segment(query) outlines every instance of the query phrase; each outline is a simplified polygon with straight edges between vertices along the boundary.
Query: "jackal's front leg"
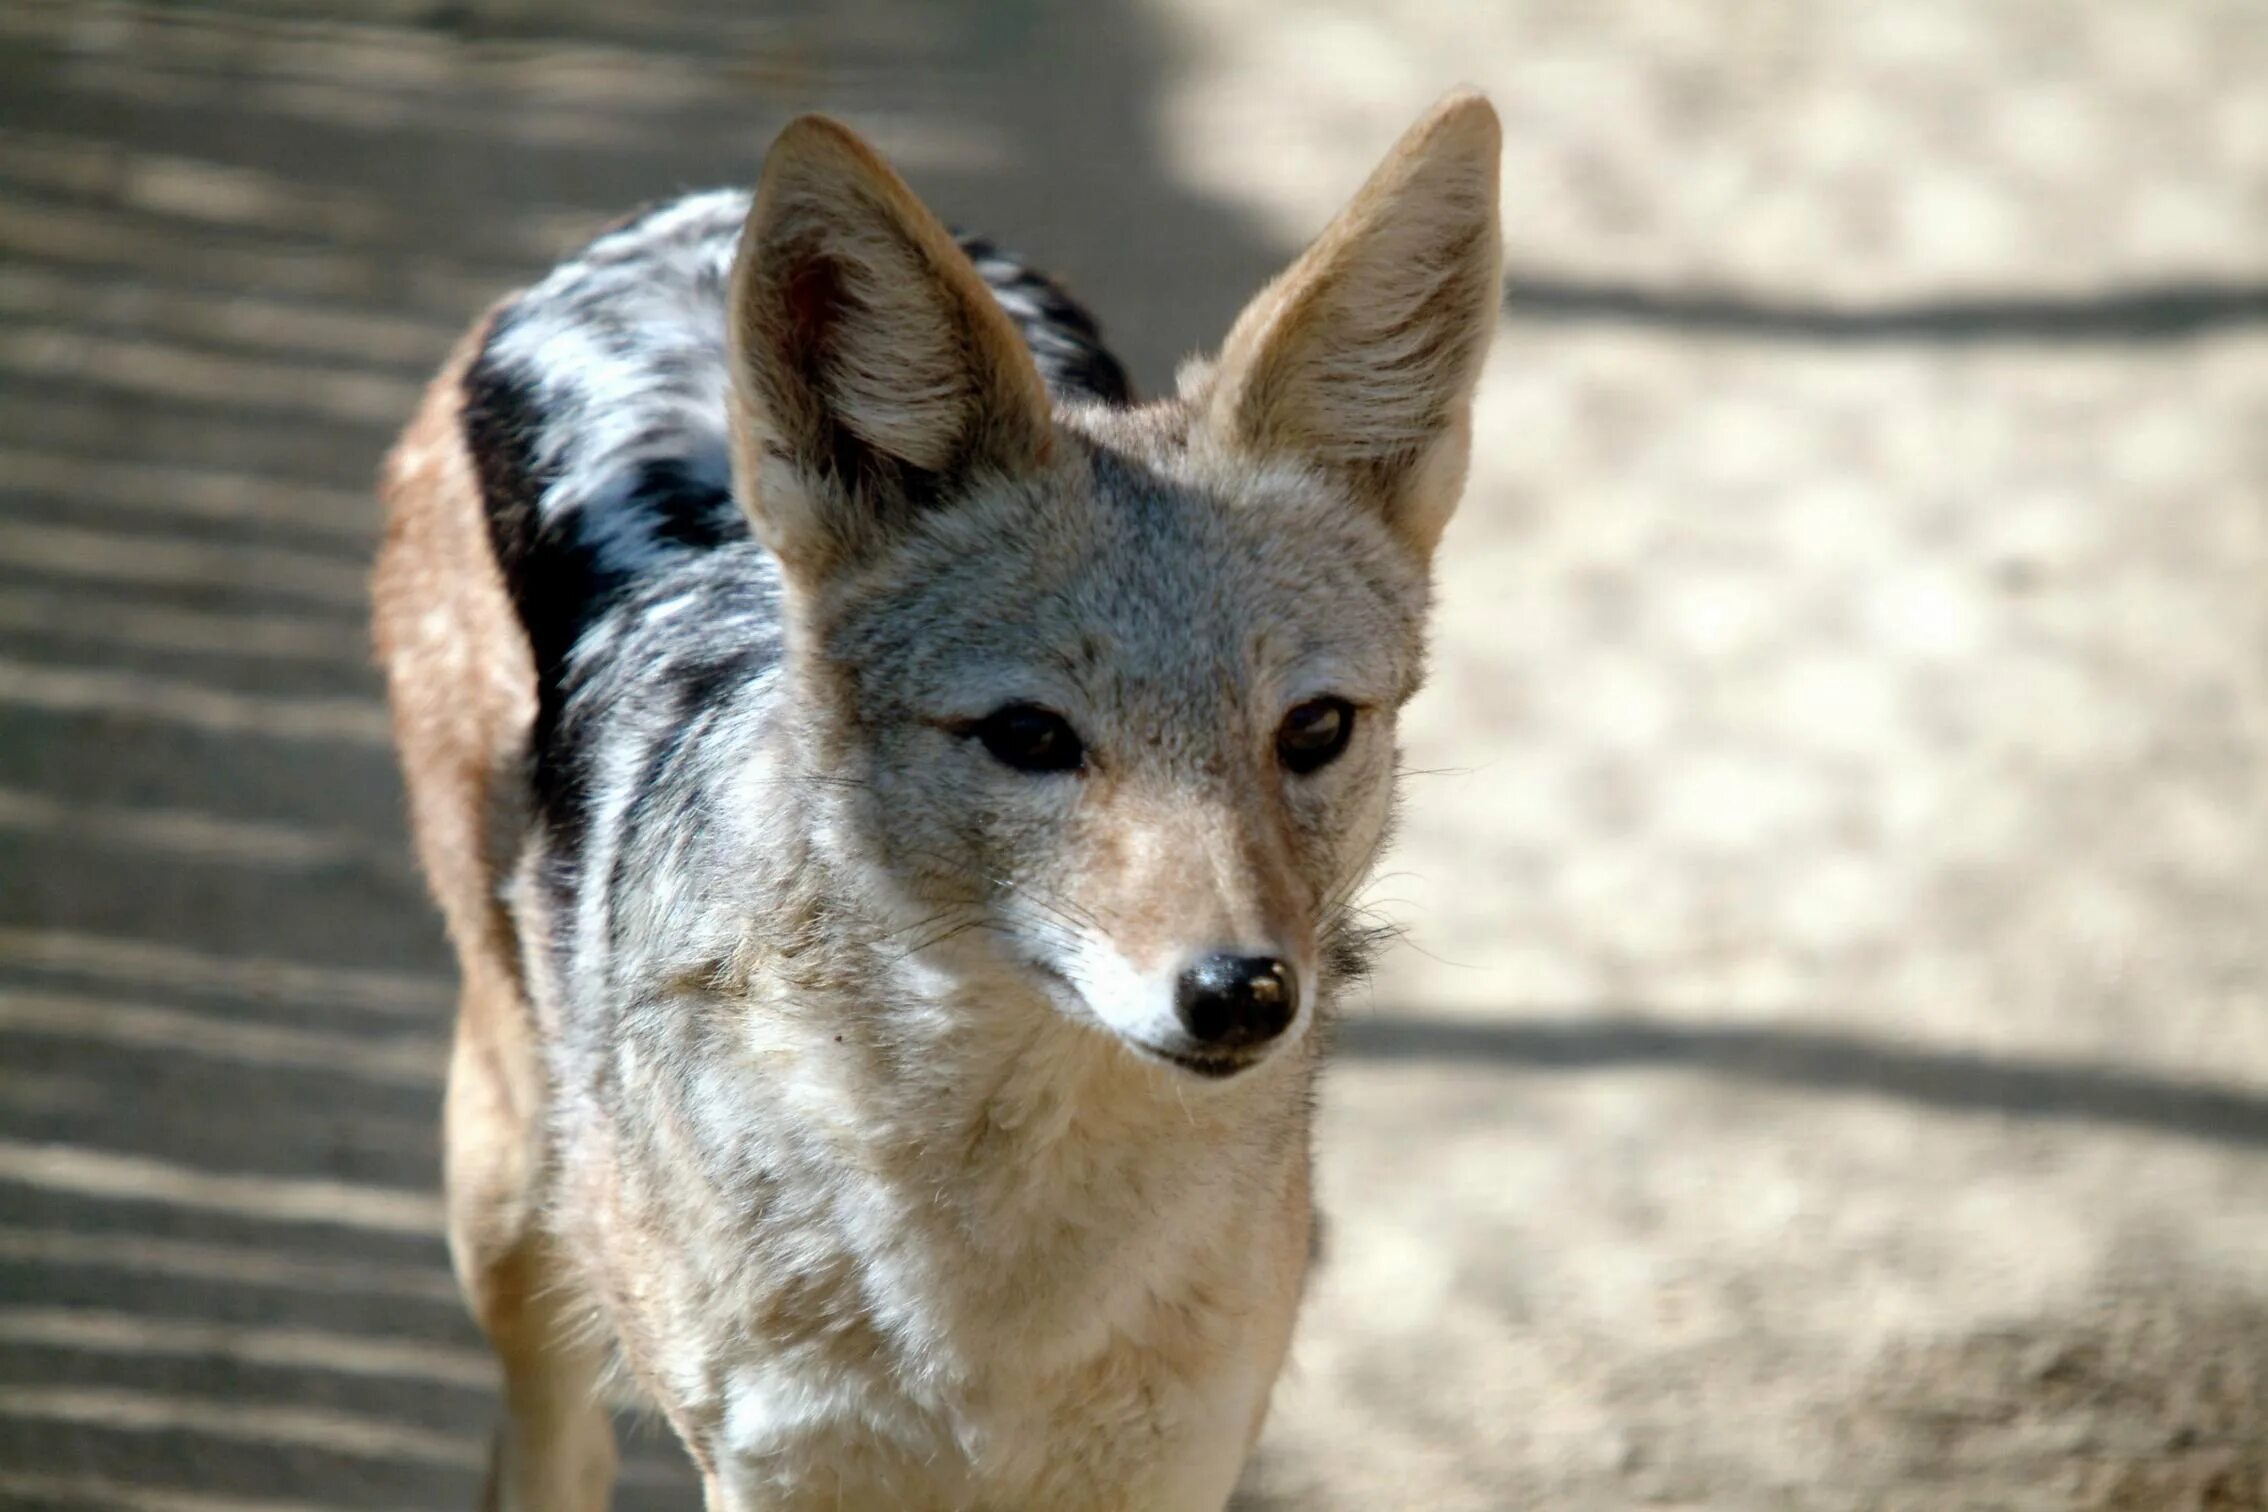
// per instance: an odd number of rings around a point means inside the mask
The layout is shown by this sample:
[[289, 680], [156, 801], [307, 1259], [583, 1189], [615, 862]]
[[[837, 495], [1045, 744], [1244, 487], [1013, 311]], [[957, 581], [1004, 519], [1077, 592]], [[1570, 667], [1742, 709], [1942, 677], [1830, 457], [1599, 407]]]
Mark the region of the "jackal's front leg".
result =
[[606, 1512], [617, 1465], [611, 1422], [598, 1386], [604, 1360], [541, 1219], [548, 1162], [544, 1148], [543, 1081], [527, 1031], [528, 1016], [514, 986], [498, 972], [494, 981], [467, 980], [451, 1065], [445, 1127], [450, 1243], [461, 1286], [504, 1371], [505, 1419], [496, 1432], [484, 1512]]

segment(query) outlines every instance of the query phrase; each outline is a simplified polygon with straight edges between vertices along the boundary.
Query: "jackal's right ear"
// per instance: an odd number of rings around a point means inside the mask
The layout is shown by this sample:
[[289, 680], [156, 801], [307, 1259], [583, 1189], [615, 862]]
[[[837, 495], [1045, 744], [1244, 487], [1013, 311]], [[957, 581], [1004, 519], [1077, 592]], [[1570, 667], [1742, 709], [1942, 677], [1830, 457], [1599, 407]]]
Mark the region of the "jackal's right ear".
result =
[[1026, 472], [1045, 459], [1053, 429], [1044, 384], [1018, 334], [950, 235], [872, 148], [833, 120], [807, 115], [786, 127], [770, 152], [741, 242], [732, 282], [729, 332], [736, 487], [759, 537], [794, 581], [809, 587], [870, 550], [919, 510], [948, 497], [978, 475]]
[[1317, 469], [1338, 479], [1421, 557], [1430, 555], [1462, 490], [1470, 447], [1471, 399], [1501, 301], [1498, 215], [1500, 131], [1496, 113], [1481, 95], [1452, 94], [1409, 130], [1351, 202], [1303, 255], [1240, 314], [1213, 369], [1199, 369], [1185, 386], [1200, 405], [1204, 432], [1232, 455]]

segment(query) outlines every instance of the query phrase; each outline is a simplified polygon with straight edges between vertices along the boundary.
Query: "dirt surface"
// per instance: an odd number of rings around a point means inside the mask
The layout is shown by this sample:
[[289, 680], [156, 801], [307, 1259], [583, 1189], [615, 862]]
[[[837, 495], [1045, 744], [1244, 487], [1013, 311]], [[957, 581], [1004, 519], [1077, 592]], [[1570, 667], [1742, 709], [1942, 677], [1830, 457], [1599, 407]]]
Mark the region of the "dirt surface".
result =
[[[1088, 297], [1153, 389], [1322, 221], [1406, 120], [1452, 81], [1487, 86], [1507, 126], [1507, 317], [1484, 395], [1473, 489], [1446, 554], [1435, 682], [1411, 712], [1404, 839], [1375, 900], [1410, 936], [1348, 1027], [1322, 1126], [1330, 1247], [1246, 1502], [1257, 1508], [2231, 1509], [2268, 1507], [2268, 32], [2252, 0], [1423, 5], [850, 3], [217, 0], [201, 5], [0, 2], [0, 1505], [257, 1511], [470, 1506], [493, 1392], [438, 1243], [434, 1128], [450, 964], [410, 866], [361, 616], [375, 458], [461, 322], [621, 209], [687, 186], [746, 180], [788, 114], [833, 109], [875, 135], [936, 206], [1058, 271]], [[624, 1507], [693, 1505], [673, 1448], [648, 1434], [633, 1449]]]

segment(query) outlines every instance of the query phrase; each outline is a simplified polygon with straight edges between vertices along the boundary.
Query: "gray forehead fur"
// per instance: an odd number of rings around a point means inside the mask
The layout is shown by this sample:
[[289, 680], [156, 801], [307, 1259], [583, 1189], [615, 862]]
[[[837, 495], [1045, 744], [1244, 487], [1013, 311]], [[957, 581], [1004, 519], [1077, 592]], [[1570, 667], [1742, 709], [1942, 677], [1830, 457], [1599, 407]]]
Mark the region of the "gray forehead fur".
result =
[[1413, 692], [1420, 674], [1427, 583], [1423, 566], [1370, 515], [1320, 480], [1297, 474], [1223, 475], [1189, 451], [1184, 418], [1171, 401], [1142, 411], [1073, 410], [1062, 416], [1063, 459], [1046, 477], [984, 484], [924, 520], [898, 550], [822, 599], [813, 625], [828, 659], [856, 675], [870, 710], [954, 693], [953, 673], [980, 684], [982, 667], [1030, 677], [1034, 696], [1057, 686], [1160, 734], [1186, 721], [1218, 724], [1222, 701], [1265, 691], [1296, 697], [1336, 691], [1391, 708]]

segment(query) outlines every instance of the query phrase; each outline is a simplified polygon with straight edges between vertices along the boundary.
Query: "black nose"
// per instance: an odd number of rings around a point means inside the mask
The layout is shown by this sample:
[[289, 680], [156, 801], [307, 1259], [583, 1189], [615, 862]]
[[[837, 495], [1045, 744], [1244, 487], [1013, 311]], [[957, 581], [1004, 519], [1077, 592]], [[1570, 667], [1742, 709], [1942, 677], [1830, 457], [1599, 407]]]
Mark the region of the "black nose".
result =
[[1280, 1035], [1291, 1023], [1298, 1009], [1298, 982], [1292, 966], [1282, 959], [1217, 953], [1202, 957], [1184, 972], [1177, 987], [1176, 1008], [1181, 1024], [1193, 1038], [1213, 1048], [1236, 1049], [1264, 1043]]

